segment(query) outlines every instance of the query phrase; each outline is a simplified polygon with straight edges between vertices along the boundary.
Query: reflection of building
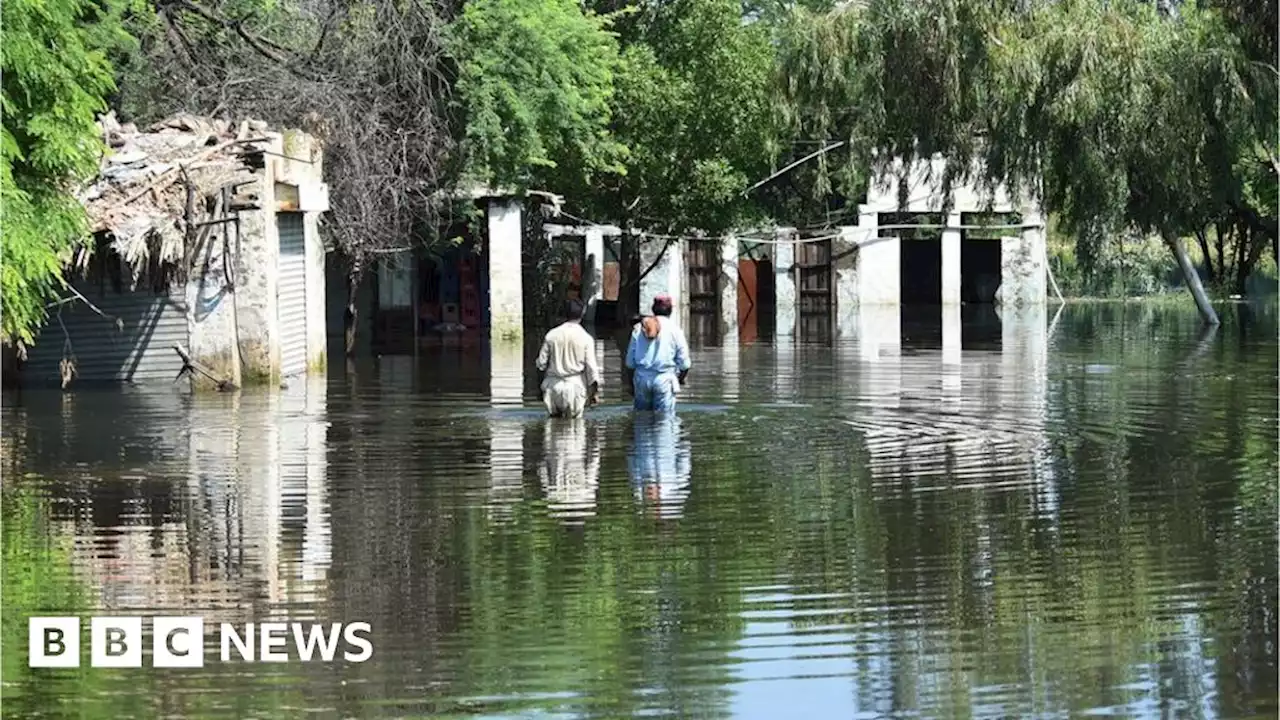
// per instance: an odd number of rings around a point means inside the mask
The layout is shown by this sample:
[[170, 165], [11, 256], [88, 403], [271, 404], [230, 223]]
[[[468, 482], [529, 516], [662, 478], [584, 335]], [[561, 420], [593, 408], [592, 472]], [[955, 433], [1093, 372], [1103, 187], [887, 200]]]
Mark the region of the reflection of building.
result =
[[[122, 403], [122, 394], [108, 394], [133, 422], [118, 424], [107, 444], [119, 446], [113, 453], [91, 439], [104, 433], [100, 415], [72, 410], [61, 416], [46, 414], [28, 423], [58, 424], [63, 443], [99, 449], [59, 458], [29, 452], [31, 470], [55, 478], [73, 478], [84, 472], [77, 465], [103, 468], [86, 485], [54, 488], [73, 505], [65, 520], [55, 515], [64, 532], [74, 537], [74, 562], [100, 594], [103, 605], [113, 608], [190, 608], [209, 618], [245, 621], [245, 612], [262, 601], [301, 603], [323, 600], [331, 553], [328, 508], [326, 387], [324, 378], [311, 377], [281, 393], [180, 396], [162, 391], [147, 394], [154, 402], [148, 413], [135, 402]], [[120, 448], [127, 448], [129, 465], [149, 468], [146, 476], [119, 472]], [[61, 400], [70, 405], [93, 396], [67, 394]]]
[[[864, 434], [871, 459], [872, 473], [878, 483], [897, 483], [908, 466], [916, 484], [946, 475], [953, 486], [1009, 486], [1013, 484], [1037, 484], [1037, 493], [1053, 493], [1054, 489], [1038, 486], [1048, 481], [1045, 475], [1031, 471], [1047, 451], [1045, 432], [1047, 421], [1047, 329], [1043, 304], [1022, 308], [1001, 308], [1000, 351], [978, 350], [955, 354], [958, 364], [943, 349], [902, 354], [899, 326], [893, 323], [863, 326], [860, 339], [859, 388], [860, 408], [844, 421]], [[960, 328], [943, 327], [943, 332], [959, 334]]]
[[538, 470], [551, 515], [572, 522], [594, 515], [601, 462], [602, 440], [597, 424], [578, 419], [548, 419], [544, 425], [543, 442], [544, 459]]
[[679, 517], [688, 494], [691, 469], [691, 442], [682, 435], [681, 422], [676, 414], [637, 413], [633, 418], [634, 427], [633, 444], [627, 456], [628, 466], [636, 494], [645, 506], [653, 509], [662, 518]]

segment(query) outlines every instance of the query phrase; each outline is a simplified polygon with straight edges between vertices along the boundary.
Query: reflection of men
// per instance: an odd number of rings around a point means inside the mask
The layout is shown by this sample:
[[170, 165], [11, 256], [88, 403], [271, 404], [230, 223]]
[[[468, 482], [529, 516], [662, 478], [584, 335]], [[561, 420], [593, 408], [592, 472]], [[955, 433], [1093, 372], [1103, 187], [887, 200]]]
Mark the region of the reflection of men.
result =
[[538, 471], [552, 516], [571, 521], [594, 514], [601, 459], [599, 435], [588, 430], [587, 421], [581, 418], [564, 422], [547, 422], [544, 427], [544, 460]]
[[689, 442], [681, 438], [680, 421], [674, 414], [654, 415], [635, 415], [633, 445], [627, 457], [629, 471], [637, 493], [646, 504], [652, 505], [661, 517], [678, 517], [688, 493], [691, 467]]
[[594, 338], [581, 326], [583, 307], [581, 301], [571, 300], [566, 303], [564, 311], [565, 321], [547, 333], [536, 362], [537, 369], [545, 375], [541, 383], [544, 402], [549, 416], [579, 418], [587, 405], [596, 403], [601, 378], [596, 359]]
[[672, 301], [669, 295], [659, 294], [653, 301], [653, 316], [643, 318], [633, 330], [624, 365], [633, 372], [634, 409], [662, 412], [674, 411], [676, 395], [690, 368], [689, 350], [684, 334], [671, 318]]

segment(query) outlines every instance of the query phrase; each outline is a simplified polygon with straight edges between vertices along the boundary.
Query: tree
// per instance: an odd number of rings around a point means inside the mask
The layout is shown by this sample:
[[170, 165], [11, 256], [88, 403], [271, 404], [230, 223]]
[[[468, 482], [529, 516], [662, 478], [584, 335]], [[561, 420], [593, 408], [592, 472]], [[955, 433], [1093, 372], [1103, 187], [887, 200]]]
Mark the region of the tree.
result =
[[644, 3], [619, 12], [615, 25], [622, 44], [621, 65], [616, 75], [610, 131], [629, 150], [621, 171], [605, 174], [589, 186], [572, 177], [557, 176], [557, 184], [580, 212], [596, 221], [617, 223], [625, 229], [621, 247], [620, 312], [625, 316], [633, 312], [634, 293], [644, 268], [631, 272], [639, 254], [640, 228], [670, 234], [726, 232], [760, 216], [760, 207], [742, 194], [751, 181], [768, 172], [770, 148], [776, 138], [768, 87], [775, 59], [768, 29], [759, 24], [744, 24], [740, 4], [731, 0], [677, 0], [669, 3]]
[[384, 255], [448, 240], [433, 232], [439, 218], [454, 211], [447, 192], [457, 174], [454, 138], [458, 135], [449, 109], [451, 64], [444, 51], [443, 27], [458, 9], [447, 2], [424, 0], [321, 0], [302, 6], [216, 0], [158, 0], [154, 13], [159, 22], [146, 24], [148, 57], [131, 67], [131, 90], [125, 94], [126, 112], [155, 118], [178, 110], [216, 116], [251, 117], [313, 133], [323, 144], [333, 207], [322, 227], [346, 262], [349, 297], [345, 323], [348, 354], [352, 352], [358, 320], [356, 296], [368, 270]]
[[[1258, 205], [1274, 169], [1259, 166], [1258, 159], [1275, 157], [1275, 69], [1251, 59], [1217, 11], [1187, 5], [1171, 18], [1147, 2], [978, 2], [974, 0], [873, 0], [864, 7], [854, 6], [819, 16], [800, 12], [783, 38], [781, 80], [790, 126], [798, 136], [848, 140], [824, 175], [854, 177], [858, 170], [897, 156], [909, 161], [939, 153], [948, 159], [943, 188], [974, 178], [989, 186], [1002, 182], [1021, 195], [1039, 198], [1077, 237], [1084, 257], [1101, 237], [1131, 227], [1161, 236], [1177, 259], [1206, 322], [1218, 320], [1181, 243], [1221, 216], [1243, 218], [1259, 233], [1275, 215], [1274, 202]], [[829, 180], [815, 185], [815, 192], [826, 192]]]
[[600, 171], [622, 171], [619, 161], [626, 149], [608, 133], [614, 77], [619, 60], [616, 40], [607, 30], [607, 19], [581, 9], [573, 0], [472, 0], [446, 32], [447, 46], [459, 69], [455, 88], [465, 116], [463, 149], [468, 175], [485, 184], [526, 189], [557, 173], [576, 175], [579, 184], [589, 184]]
[[3, 310], [0, 331], [4, 344], [15, 345], [21, 350], [34, 342], [35, 335], [65, 285], [62, 272], [65, 253], [88, 232], [85, 211], [72, 194], [76, 183], [95, 172], [104, 148], [95, 116], [107, 108], [105, 99], [115, 88], [107, 51], [131, 43], [119, 20], [127, 5], [66, 0], [14, 0], [3, 3], [4, 42], [0, 44], [2, 83], [3, 134], [0, 139], [0, 203], [2, 210], [3, 265], [0, 269]]

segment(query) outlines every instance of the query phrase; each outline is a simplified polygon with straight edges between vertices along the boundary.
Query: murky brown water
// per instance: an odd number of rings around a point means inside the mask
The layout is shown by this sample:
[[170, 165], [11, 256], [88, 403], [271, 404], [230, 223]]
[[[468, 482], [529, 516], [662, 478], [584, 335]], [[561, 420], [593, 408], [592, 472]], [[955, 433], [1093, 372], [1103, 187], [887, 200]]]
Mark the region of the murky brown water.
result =
[[[1277, 711], [1277, 329], [1274, 310], [1228, 311], [1217, 334], [1203, 338], [1192, 312], [1149, 306], [1071, 306], [1047, 335], [987, 333], [956, 372], [927, 350], [867, 362], [863, 346], [699, 348], [678, 423], [632, 418], [614, 384], [605, 405], [581, 423], [547, 422], [534, 406], [532, 373], [491, 375], [485, 357], [457, 348], [369, 360], [283, 392], [191, 398], [172, 391], [35, 393], [4, 398], [4, 716], [9, 717], [624, 717], [637, 716], [785, 718], [1029, 716], [1274, 717]], [[103, 614], [182, 614], [238, 623], [275, 619], [372, 623], [374, 656], [363, 664], [219, 662], [216, 637], [203, 669], [33, 670], [26, 667], [26, 616], [33, 614]], [[525, 410], [506, 404], [525, 387]]]

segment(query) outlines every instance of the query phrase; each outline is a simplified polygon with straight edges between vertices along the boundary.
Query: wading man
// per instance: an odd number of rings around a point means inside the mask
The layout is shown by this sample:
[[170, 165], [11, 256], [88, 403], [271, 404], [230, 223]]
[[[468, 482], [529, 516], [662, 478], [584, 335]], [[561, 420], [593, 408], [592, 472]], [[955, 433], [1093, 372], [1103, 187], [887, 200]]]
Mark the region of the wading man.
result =
[[684, 334], [671, 318], [673, 300], [667, 295], [661, 294], [654, 298], [652, 308], [653, 316], [642, 318], [633, 330], [624, 365], [632, 375], [631, 379], [634, 397], [634, 409], [661, 412], [674, 411], [677, 394], [690, 368], [689, 350]]
[[595, 353], [595, 340], [582, 326], [583, 304], [576, 300], [569, 300], [564, 307], [565, 321], [547, 333], [536, 361], [536, 367], [543, 376], [540, 385], [548, 414], [553, 417], [581, 417], [586, 407], [597, 403], [601, 376]]

